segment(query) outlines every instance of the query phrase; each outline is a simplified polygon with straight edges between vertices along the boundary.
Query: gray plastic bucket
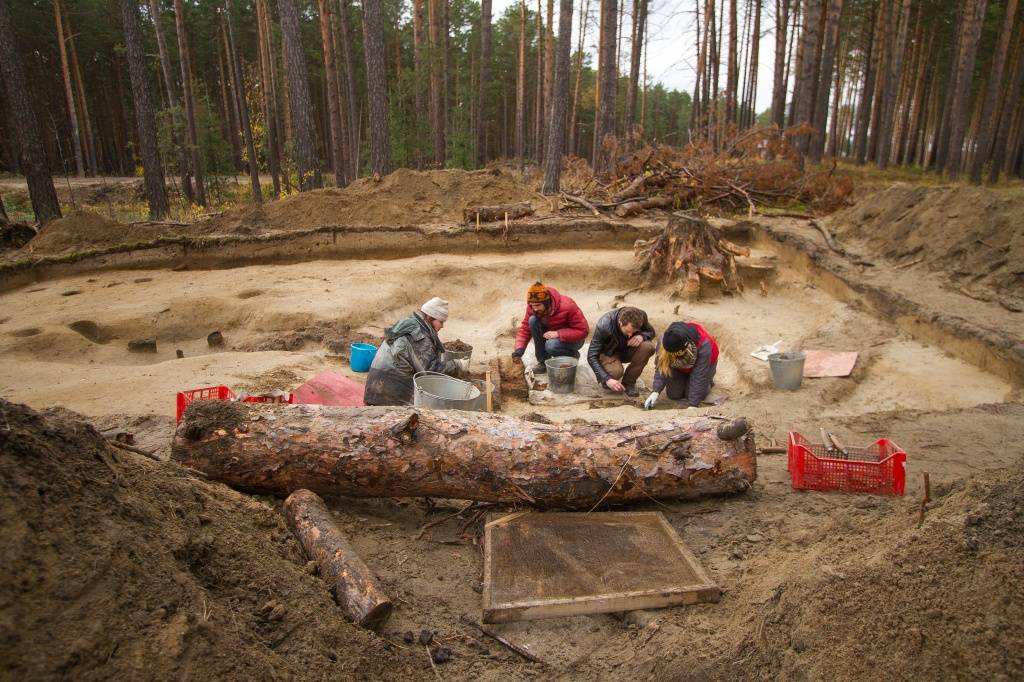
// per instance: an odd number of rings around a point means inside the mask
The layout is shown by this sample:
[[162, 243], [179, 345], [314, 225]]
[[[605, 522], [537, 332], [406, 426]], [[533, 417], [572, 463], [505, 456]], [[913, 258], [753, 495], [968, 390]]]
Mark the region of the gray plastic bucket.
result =
[[805, 354], [801, 352], [784, 352], [770, 355], [768, 357], [774, 388], [781, 390], [796, 390], [800, 388], [802, 381], [802, 375], [804, 367]]
[[560, 394], [569, 394], [573, 392], [578, 362], [575, 358], [563, 356], [556, 356], [545, 360], [547, 372], [549, 390], [553, 393]]
[[481, 393], [479, 389], [470, 383], [456, 379], [442, 374], [430, 372], [421, 372], [413, 376], [414, 390], [414, 406], [437, 409], [454, 409], [470, 411], [479, 411]]

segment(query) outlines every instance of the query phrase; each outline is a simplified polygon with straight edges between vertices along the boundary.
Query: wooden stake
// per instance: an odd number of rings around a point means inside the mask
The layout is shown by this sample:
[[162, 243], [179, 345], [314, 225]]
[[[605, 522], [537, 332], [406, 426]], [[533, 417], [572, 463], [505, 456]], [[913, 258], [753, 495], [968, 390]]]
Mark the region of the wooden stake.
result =
[[920, 527], [923, 523], [927, 505], [930, 501], [930, 478], [928, 472], [922, 472], [924, 487], [924, 494], [921, 502], [919, 514], [918, 527]]
[[490, 371], [485, 371], [486, 409], [488, 413], [493, 412], [492, 380]]

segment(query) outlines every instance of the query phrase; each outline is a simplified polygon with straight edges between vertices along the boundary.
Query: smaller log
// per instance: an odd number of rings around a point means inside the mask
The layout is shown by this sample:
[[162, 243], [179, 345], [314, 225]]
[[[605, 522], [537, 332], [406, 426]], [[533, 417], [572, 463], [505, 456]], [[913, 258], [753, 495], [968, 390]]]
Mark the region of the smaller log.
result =
[[346, 618], [364, 628], [377, 631], [384, 625], [393, 610], [393, 605], [377, 584], [371, 572], [349, 544], [334, 522], [323, 500], [310, 490], [301, 489], [292, 493], [284, 502], [283, 509], [289, 526], [300, 542], [309, 558], [318, 562], [320, 574], [330, 585], [335, 598]]
[[640, 199], [622, 204], [615, 209], [615, 214], [619, 217], [625, 217], [650, 209], [657, 209], [672, 208], [674, 201], [674, 197], [663, 196], [653, 197]]
[[575, 203], [591, 211], [594, 216], [600, 216], [600, 213], [596, 207], [590, 202], [582, 197], [568, 194], [562, 193], [562, 197], [566, 200], [572, 203]]
[[468, 207], [463, 210], [466, 225], [472, 225], [478, 222], [492, 222], [503, 221], [507, 213], [508, 219], [514, 219], [532, 215], [535, 211], [527, 201], [514, 204], [493, 206]]
[[647, 176], [641, 175], [632, 180], [627, 187], [613, 195], [612, 202], [623, 202], [629, 199], [639, 196], [642, 192], [647, 181]]

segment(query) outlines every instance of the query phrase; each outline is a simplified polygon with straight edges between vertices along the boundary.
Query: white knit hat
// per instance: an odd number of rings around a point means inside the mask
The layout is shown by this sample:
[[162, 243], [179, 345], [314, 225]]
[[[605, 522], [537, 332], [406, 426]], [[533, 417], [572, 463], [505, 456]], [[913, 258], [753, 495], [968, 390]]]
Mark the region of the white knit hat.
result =
[[438, 297], [434, 297], [422, 305], [421, 312], [433, 318], [443, 322], [447, 320], [449, 315], [449, 302]]

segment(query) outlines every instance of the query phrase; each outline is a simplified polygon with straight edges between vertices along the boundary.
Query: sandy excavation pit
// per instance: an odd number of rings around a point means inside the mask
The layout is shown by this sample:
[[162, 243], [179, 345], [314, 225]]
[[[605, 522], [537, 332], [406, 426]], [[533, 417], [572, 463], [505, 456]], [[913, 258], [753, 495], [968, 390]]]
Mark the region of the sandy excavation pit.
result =
[[[445, 679], [731, 679], [871, 676], [877, 665], [932, 679], [942, 677], [951, 654], [983, 677], [1024, 671], [1018, 623], [1024, 618], [1020, 595], [1004, 586], [1020, 584], [1020, 475], [961, 481], [966, 475], [1018, 462], [1024, 422], [1018, 386], [905, 332], [852, 297], [840, 296], [779, 251], [780, 268], [766, 289], [690, 304], [669, 299], [667, 289], [631, 293], [618, 303], [644, 307], [658, 330], [677, 318], [700, 320], [723, 347], [715, 392], [728, 400], [700, 414], [743, 415], [754, 424], [760, 444], [781, 443], [790, 429], [811, 433], [826, 425], [856, 445], [887, 434], [911, 453], [905, 499], [793, 492], [783, 456], [760, 456], [756, 486], [744, 495], [689, 502], [646, 502], [630, 509], [663, 512], [723, 591], [721, 602], [642, 614], [625, 621], [603, 614], [503, 626], [505, 635], [529, 647], [545, 664], [528, 662], [461, 621], [463, 614], [479, 617], [482, 519], [507, 507], [473, 508], [449, 520], [465, 503], [440, 500], [432, 510], [420, 500], [333, 500], [337, 522], [398, 607], [379, 638], [347, 626], [278, 518], [279, 500], [245, 495], [145, 460], [121, 462], [127, 486], [115, 489], [128, 510], [74, 527], [81, 538], [108, 524], [142, 538], [161, 522], [158, 547], [142, 542], [121, 562], [117, 534], [95, 551], [110, 557], [96, 578], [84, 567], [68, 583], [88, 587], [71, 605], [54, 599], [25, 621], [37, 641], [50, 641], [50, 622], [61, 623], [73, 655], [37, 661], [33, 670], [75, 669], [126, 675], [156, 670], [158, 677], [230, 676], [246, 665], [254, 676], [425, 679], [434, 677], [422, 646], [407, 643], [404, 633], [428, 630], [454, 655], [440, 670]], [[0, 397], [36, 407], [63, 406], [94, 418], [97, 427], [135, 430], [142, 446], [166, 453], [172, 428], [175, 390], [224, 383], [241, 390], [289, 389], [326, 367], [357, 377], [329, 342], [378, 341], [384, 328], [434, 294], [451, 300], [452, 316], [441, 337], [473, 345], [474, 365], [510, 350], [527, 285], [538, 277], [579, 302], [591, 325], [635, 285], [632, 250], [556, 248], [546, 252], [429, 255], [393, 260], [322, 260], [210, 270], [107, 270], [40, 282], [0, 295]], [[748, 356], [756, 346], [782, 339], [784, 348], [854, 350], [862, 354], [850, 379], [807, 379], [797, 393], [773, 391], [767, 364]], [[613, 423], [676, 417], [677, 410], [581, 405], [544, 409], [512, 400], [506, 412]], [[122, 623], [120, 606], [136, 561], [160, 569], [132, 594], [132, 620]], [[921, 471], [930, 471], [934, 495], [924, 527], [917, 529]], [[156, 338], [157, 354], [129, 354], [128, 339]], [[879, 631], [908, 631], [908, 636], [863, 650]], [[205, 337], [214, 329], [224, 333], [225, 348], [211, 351]], [[752, 259], [776, 256], [767, 240], [759, 240]], [[142, 528], [128, 525], [141, 507], [146, 513]]]
[[[513, 349], [514, 327], [523, 311], [522, 290], [537, 277], [577, 300], [592, 326], [622, 293], [634, 288], [631, 251], [623, 250], [558, 250], [520, 258], [504, 255], [426, 256], [388, 261], [317, 261], [292, 265], [255, 265], [224, 270], [107, 272], [42, 283], [2, 297], [6, 318], [0, 326], [0, 380], [5, 398], [40, 406], [56, 404], [90, 415], [119, 413], [171, 415], [175, 391], [220, 383], [247, 389], [289, 388], [324, 367], [349, 372], [346, 362], [331, 351], [346, 352], [350, 341], [379, 342], [384, 328], [433, 294], [451, 300], [452, 316], [441, 337], [472, 344], [476, 365]], [[755, 291], [690, 304], [669, 299], [663, 290], [630, 293], [622, 303], [645, 308], [658, 330], [677, 318], [699, 320], [716, 336], [722, 348], [715, 393], [725, 397], [722, 412], [744, 414], [813, 408], [828, 416], [845, 416], [895, 409], [949, 409], [1005, 401], [1013, 390], [1011, 384], [898, 332], [892, 325], [835, 299], [786, 269], [769, 282], [767, 298]], [[794, 394], [772, 391], [768, 364], [748, 356], [757, 346], [779, 340], [785, 349], [857, 350], [861, 355], [851, 379], [807, 379], [802, 390]], [[157, 353], [128, 353], [129, 339], [156, 338]], [[599, 415], [601, 419], [632, 419], [642, 413], [625, 408]], [[222, 349], [209, 349], [206, 336], [219, 329], [227, 341]], [[594, 412], [585, 405], [555, 410], [555, 418]], [[642, 377], [650, 385], [652, 367]]]

